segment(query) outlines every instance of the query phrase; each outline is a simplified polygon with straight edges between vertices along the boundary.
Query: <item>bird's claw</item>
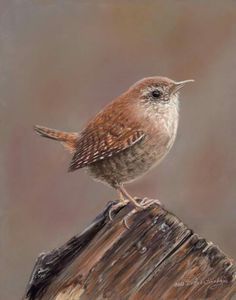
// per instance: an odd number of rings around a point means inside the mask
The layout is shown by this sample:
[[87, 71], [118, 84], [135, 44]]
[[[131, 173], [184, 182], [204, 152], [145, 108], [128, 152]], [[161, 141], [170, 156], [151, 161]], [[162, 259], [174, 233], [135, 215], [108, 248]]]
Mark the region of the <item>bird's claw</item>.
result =
[[[161, 202], [159, 200], [155, 199], [143, 198], [141, 202], [140, 201], [139, 206], [137, 206], [124, 217], [123, 222], [124, 226], [128, 229], [130, 229], [129, 225], [128, 224], [128, 219], [137, 212], [141, 210], [145, 209], [153, 205], [154, 204], [161, 206], [162, 206]], [[138, 199], [137, 197], [136, 199]]]
[[144, 197], [146, 198], [143, 198], [141, 202], [140, 203], [140, 204], [144, 209], [150, 207], [148, 206], [152, 206], [154, 204], [161, 206], [162, 206], [162, 203], [157, 199], [151, 199]]
[[[136, 207], [128, 213], [123, 219], [123, 223], [126, 228], [129, 229], [130, 229], [129, 225], [128, 224], [128, 219], [134, 214], [138, 211], [140, 211], [149, 207], [154, 204], [161, 206], [162, 205], [160, 201], [155, 199], [143, 198], [141, 202], [137, 203], [139, 204], [134, 206]], [[125, 206], [130, 201], [126, 200], [125, 201], [119, 202], [116, 204], [112, 205], [108, 212], [108, 216], [110, 221], [113, 221], [113, 217], [112, 213], [117, 210], [117, 209]], [[141, 199], [137, 197], [136, 196], [135, 200]]]
[[128, 202], [129, 201], [125, 202], [127, 201], [123, 201], [121, 202], [116, 203], [118, 204], [111, 205], [113, 206], [109, 209], [108, 214], [108, 216], [110, 221], [114, 221], [113, 220], [112, 212], [118, 209], [119, 208], [124, 207]]
[[135, 207], [134, 209], [127, 214], [123, 219], [123, 223], [126, 228], [129, 229], [130, 229], [130, 226], [128, 224], [128, 219], [134, 214], [138, 211]]

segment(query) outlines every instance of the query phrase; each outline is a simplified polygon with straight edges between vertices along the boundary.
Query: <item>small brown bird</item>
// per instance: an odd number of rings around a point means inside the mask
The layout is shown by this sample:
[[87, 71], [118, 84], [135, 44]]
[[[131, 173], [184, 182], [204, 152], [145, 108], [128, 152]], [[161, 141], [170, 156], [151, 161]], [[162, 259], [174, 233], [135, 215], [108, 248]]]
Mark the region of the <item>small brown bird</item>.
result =
[[156, 76], [145, 78], [137, 82], [121, 95], [109, 104], [99, 113], [92, 119], [81, 133], [67, 132], [60, 131], [36, 125], [34, 130], [42, 136], [59, 141], [69, 150], [74, 154], [68, 171], [74, 171], [81, 168], [86, 168], [92, 177], [115, 188], [120, 193], [120, 201], [115, 208], [121, 206], [130, 201], [139, 209], [146, 208], [146, 205], [138, 203], [133, 197], [128, 194], [123, 185], [128, 183], [143, 175], [160, 162], [170, 150], [176, 137], [179, 115], [179, 90], [187, 83], [194, 80], [188, 80], [177, 82], [168, 78]]

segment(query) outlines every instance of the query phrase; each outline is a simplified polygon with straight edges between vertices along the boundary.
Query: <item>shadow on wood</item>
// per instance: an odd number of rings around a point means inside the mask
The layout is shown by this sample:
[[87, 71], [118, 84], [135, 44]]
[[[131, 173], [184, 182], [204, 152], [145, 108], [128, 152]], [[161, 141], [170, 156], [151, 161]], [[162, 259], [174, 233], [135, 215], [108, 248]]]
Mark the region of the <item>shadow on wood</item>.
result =
[[113, 203], [110, 203], [106, 209], [102, 212], [82, 234], [74, 237], [61, 247], [50, 252], [39, 256], [31, 276], [24, 299], [33, 300], [38, 299], [75, 300], [112, 299], [116, 300], [165, 299], [231, 299], [236, 293], [236, 265], [234, 261], [226, 256], [219, 248], [194, 233], [175, 216], [156, 204], [145, 210], [137, 212], [128, 218], [129, 230], [125, 227], [122, 220], [132, 209], [130, 204], [115, 212], [114, 221], [109, 221], [108, 212]]

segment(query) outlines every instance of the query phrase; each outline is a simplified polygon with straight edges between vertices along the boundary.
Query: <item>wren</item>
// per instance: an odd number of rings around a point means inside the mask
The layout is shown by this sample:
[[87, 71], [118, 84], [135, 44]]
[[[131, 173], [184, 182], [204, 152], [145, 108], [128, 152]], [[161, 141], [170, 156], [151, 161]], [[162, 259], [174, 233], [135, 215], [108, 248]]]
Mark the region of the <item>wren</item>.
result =
[[146, 173], [155, 166], [159, 164], [169, 151], [175, 141], [178, 124], [179, 114], [179, 90], [187, 83], [194, 80], [188, 80], [177, 82], [168, 78], [156, 76], [142, 79], [134, 84], [126, 91], [114, 100], [95, 116], [80, 133], [60, 131], [41, 126], [35, 126], [35, 131], [42, 136], [59, 141], [69, 150], [73, 153], [73, 157], [69, 167], [69, 171], [74, 171], [81, 168], [86, 168], [91, 176], [95, 179], [107, 184], [117, 190], [120, 195], [120, 201], [117, 206], [121, 206], [130, 201], [134, 204], [137, 209], [143, 209], [147, 206], [138, 202], [125, 190], [124, 185], [138, 178]]

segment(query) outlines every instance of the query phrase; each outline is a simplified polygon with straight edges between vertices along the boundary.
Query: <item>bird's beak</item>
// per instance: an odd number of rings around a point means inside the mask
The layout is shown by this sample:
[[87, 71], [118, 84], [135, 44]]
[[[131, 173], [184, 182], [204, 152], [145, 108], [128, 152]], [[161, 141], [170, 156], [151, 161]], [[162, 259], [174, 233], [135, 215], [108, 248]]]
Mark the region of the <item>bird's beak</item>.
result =
[[193, 79], [189, 79], [189, 80], [180, 81], [178, 82], [174, 82], [174, 83], [171, 93], [173, 94], [180, 90], [186, 83], [193, 82], [195, 81]]

